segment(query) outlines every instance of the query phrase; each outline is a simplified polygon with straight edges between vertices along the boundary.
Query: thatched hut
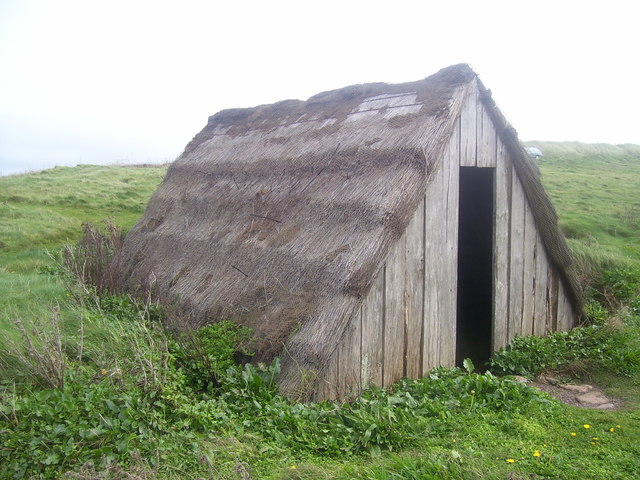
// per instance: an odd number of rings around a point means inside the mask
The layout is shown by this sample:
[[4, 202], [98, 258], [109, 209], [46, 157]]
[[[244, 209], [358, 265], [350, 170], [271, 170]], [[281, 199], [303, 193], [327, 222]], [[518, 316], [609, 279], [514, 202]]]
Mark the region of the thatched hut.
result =
[[453, 365], [469, 357], [480, 363], [517, 336], [571, 328], [581, 312], [580, 296], [572, 272], [570, 254], [557, 224], [556, 213], [542, 187], [538, 171], [475, 73], [467, 65], [456, 65], [418, 82], [399, 84], [365, 84], [323, 93], [304, 101], [291, 100], [246, 109], [224, 110], [213, 116], [172, 165], [139, 222], [127, 236], [122, 257], [122, 274], [131, 288], [151, 288], [160, 299], [180, 305], [193, 327], [226, 318], [254, 328], [256, 361], [268, 361], [278, 355], [282, 360], [281, 390], [303, 399], [347, 398], [371, 384], [387, 386], [404, 376], [418, 378], [437, 365]]

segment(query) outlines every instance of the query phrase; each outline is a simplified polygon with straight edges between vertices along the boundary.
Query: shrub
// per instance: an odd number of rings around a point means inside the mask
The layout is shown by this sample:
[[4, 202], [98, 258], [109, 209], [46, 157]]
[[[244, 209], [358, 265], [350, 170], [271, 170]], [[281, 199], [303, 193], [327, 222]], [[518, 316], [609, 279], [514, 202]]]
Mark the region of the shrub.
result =
[[628, 345], [629, 340], [623, 331], [617, 330], [602, 324], [596, 324], [584, 327], [579, 327], [567, 332], [557, 332], [551, 333], [544, 337], [530, 336], [517, 337], [507, 349], [497, 352], [490, 360], [490, 368], [492, 372], [501, 375], [514, 375], [534, 376], [546, 370], [559, 370], [575, 361], [582, 360], [588, 360], [621, 376], [632, 376], [640, 367], [640, 353]]
[[215, 397], [205, 396], [201, 402], [176, 406], [184, 415], [184, 423], [201, 431], [231, 428], [230, 435], [241, 435], [247, 432], [257, 433], [267, 441], [300, 453], [308, 453], [332, 457], [367, 452], [378, 454], [382, 451], [395, 451], [413, 444], [420, 436], [456, 415], [465, 415], [481, 412], [530, 412], [535, 403], [549, 409], [549, 400], [537, 391], [512, 380], [491, 375], [465, 374], [460, 369], [440, 368], [433, 370], [428, 377], [418, 380], [403, 379], [389, 391], [373, 387], [352, 403], [323, 402], [311, 404], [295, 403], [277, 393], [275, 381], [279, 366], [277, 361], [270, 366], [257, 367], [247, 364], [243, 368], [235, 367], [228, 370]]
[[601, 297], [611, 305], [615, 306], [627, 301], [640, 292], [640, 268], [636, 265], [624, 265], [613, 268], [607, 269], [603, 271], [595, 286]]
[[8, 341], [7, 349], [0, 352], [0, 360], [3, 376], [10, 372], [13, 380], [26, 379], [35, 384], [46, 387], [57, 388], [62, 387], [69, 363], [65, 349], [64, 338], [61, 330], [59, 309], [56, 307], [51, 310], [51, 316], [47, 319], [37, 318], [27, 323], [17, 318], [14, 323], [20, 334], [20, 342]]
[[585, 314], [588, 319], [594, 323], [599, 324], [604, 324], [609, 315], [607, 310], [601, 303], [596, 300], [592, 298], [585, 302], [584, 307]]
[[640, 316], [640, 295], [638, 295], [629, 302], [629, 307], [633, 315]]
[[0, 403], [0, 463], [2, 467], [0, 478], [30, 478], [34, 477], [59, 478], [60, 473], [88, 463], [103, 468], [113, 462], [129, 464], [132, 451], [142, 451], [149, 457], [154, 457], [158, 434], [169, 434], [170, 426], [167, 422], [162, 408], [155, 404], [152, 396], [146, 395], [136, 386], [130, 385], [123, 389], [110, 381], [106, 375], [94, 381], [88, 371], [79, 376], [68, 375], [63, 387], [56, 389], [46, 389], [13, 397], [5, 396]]
[[169, 347], [174, 359], [176, 368], [182, 370], [190, 386], [197, 392], [204, 392], [220, 387], [220, 379], [230, 367], [237, 364], [238, 356], [249, 354], [242, 345], [251, 338], [251, 329], [241, 326], [229, 321], [221, 321], [192, 331], [184, 330], [176, 333], [171, 340]]
[[64, 269], [78, 284], [95, 287], [98, 292], [116, 292], [121, 290], [120, 280], [115, 276], [111, 265], [114, 258], [122, 246], [125, 235], [121, 229], [109, 222], [105, 222], [105, 228], [106, 232], [102, 232], [98, 227], [90, 223], [83, 223], [84, 234], [77, 246], [65, 245], [62, 250], [62, 265]]

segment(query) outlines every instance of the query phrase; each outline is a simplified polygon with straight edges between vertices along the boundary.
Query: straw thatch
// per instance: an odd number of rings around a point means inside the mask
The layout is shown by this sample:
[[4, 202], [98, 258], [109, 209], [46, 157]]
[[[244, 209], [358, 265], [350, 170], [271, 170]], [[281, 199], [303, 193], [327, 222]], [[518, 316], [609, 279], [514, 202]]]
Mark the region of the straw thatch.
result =
[[[127, 236], [119, 266], [130, 288], [150, 289], [162, 300], [180, 305], [193, 326], [222, 319], [232, 319], [254, 329], [256, 361], [267, 361], [277, 354], [283, 358], [283, 378], [290, 382], [301, 371], [319, 372], [337, 344], [348, 320], [366, 294], [391, 245], [400, 237], [425, 190], [431, 172], [440, 160], [468, 89], [477, 77], [467, 65], [451, 66], [421, 81], [396, 85], [380, 84], [359, 85], [316, 95], [305, 102], [293, 100], [247, 109], [225, 110], [209, 118], [207, 126], [187, 145], [152, 198], [141, 220]], [[556, 216], [535, 170], [513, 132], [482, 89], [484, 100], [524, 182], [552, 259], [563, 273], [568, 269], [568, 251], [557, 226]]]

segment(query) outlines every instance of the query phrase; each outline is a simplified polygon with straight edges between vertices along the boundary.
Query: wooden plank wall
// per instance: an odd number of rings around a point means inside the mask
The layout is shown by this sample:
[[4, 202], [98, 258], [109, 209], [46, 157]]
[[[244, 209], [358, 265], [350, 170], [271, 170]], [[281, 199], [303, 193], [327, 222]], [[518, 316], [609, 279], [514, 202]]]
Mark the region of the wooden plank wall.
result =
[[526, 201], [523, 190], [517, 177], [516, 171], [512, 168], [511, 183], [511, 212], [509, 256], [509, 294], [510, 296], [509, 307], [507, 343], [510, 343], [521, 331], [521, 325], [523, 309], [524, 253], [524, 243], [525, 213]]
[[383, 265], [378, 274], [369, 293], [365, 299], [354, 320], [357, 321], [358, 314], [360, 316], [362, 336], [361, 381], [363, 389], [372, 384], [380, 387], [383, 383], [383, 352], [382, 347], [383, 343], [384, 309], [384, 299], [386, 267]]
[[435, 366], [442, 365], [453, 366], [455, 361], [455, 338], [457, 287], [457, 218], [460, 139], [458, 124], [439, 169], [434, 174], [425, 197], [421, 201], [404, 234], [391, 249], [386, 260], [379, 271], [368, 295], [352, 318], [350, 324], [320, 378], [314, 400], [353, 398], [369, 385], [389, 386], [402, 377], [418, 378]]
[[407, 261], [405, 253], [406, 234], [391, 248], [385, 270], [385, 290], [383, 346], [383, 386], [389, 386], [403, 376], [403, 366], [405, 342], [405, 310], [407, 293], [405, 289], [406, 285], [405, 268]]
[[[535, 223], [534, 217], [517, 174], [504, 150], [502, 143], [498, 139], [498, 167], [496, 173], [495, 219], [494, 302], [493, 351], [503, 348], [517, 336], [533, 334], [542, 335], [551, 330], [567, 330], [574, 325], [575, 315], [565, 288], [555, 268], [550, 262]], [[509, 286], [508, 290], [503, 289], [506, 281]]]
[[424, 317], [425, 263], [424, 253], [425, 233], [425, 198], [419, 204], [417, 211], [406, 230], [405, 255], [407, 262], [405, 289], [406, 293], [405, 312], [405, 330], [404, 335], [405, 341], [403, 374], [410, 378], [418, 378], [422, 376], [423, 369], [422, 365], [423, 361], [424, 327], [423, 329]]
[[572, 328], [574, 313], [563, 285], [547, 256], [522, 186], [504, 145], [499, 138], [477, 92], [473, 90], [468, 97], [439, 167], [433, 175], [426, 192], [404, 234], [391, 249], [362, 305], [354, 314], [339, 344], [319, 379], [315, 400], [355, 398], [370, 384], [387, 387], [402, 377], [419, 378], [437, 365], [454, 365], [456, 345], [457, 269], [459, 167], [495, 168], [494, 195], [494, 259], [493, 288], [494, 298], [492, 347], [494, 351], [504, 347], [517, 336], [531, 333], [542, 335], [550, 330]]
[[[459, 127], [454, 129], [449, 145], [443, 157], [441, 172], [441, 182], [435, 183], [434, 188], [427, 189], [426, 206], [430, 205], [433, 198], [439, 196], [441, 200], [442, 214], [436, 217], [432, 223], [425, 225], [426, 237], [433, 237], [438, 239], [437, 244], [438, 250], [434, 256], [425, 257], [425, 263], [427, 270], [436, 270], [439, 277], [437, 283], [425, 283], [427, 288], [439, 291], [437, 310], [441, 313], [435, 320], [440, 326], [439, 336], [430, 341], [431, 344], [440, 343], [439, 361], [436, 365], [455, 366], [456, 339], [457, 299], [458, 247], [458, 226], [460, 143], [461, 132]], [[425, 312], [430, 312], [429, 305], [425, 305]]]
[[[510, 285], [510, 259], [508, 253], [510, 249], [511, 189], [512, 185], [511, 178], [511, 164], [503, 142], [497, 142], [497, 163], [495, 175], [494, 204], [494, 247], [493, 286], [494, 302], [493, 315], [494, 321], [492, 347], [494, 351], [508, 345], [508, 325], [510, 297], [509, 293]], [[499, 252], [508, 252], [503, 255]]]

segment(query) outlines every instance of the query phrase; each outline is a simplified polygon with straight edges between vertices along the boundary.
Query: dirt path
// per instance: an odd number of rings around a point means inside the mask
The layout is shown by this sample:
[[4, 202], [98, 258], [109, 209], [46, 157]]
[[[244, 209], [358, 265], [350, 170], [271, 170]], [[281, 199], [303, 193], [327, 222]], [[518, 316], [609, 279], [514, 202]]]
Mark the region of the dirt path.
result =
[[545, 392], [562, 403], [582, 408], [602, 410], [615, 410], [621, 407], [622, 401], [618, 399], [605, 395], [599, 387], [589, 384], [580, 384], [562, 383], [554, 377], [542, 375], [531, 381], [519, 376], [518, 381], [524, 381], [528, 384]]

